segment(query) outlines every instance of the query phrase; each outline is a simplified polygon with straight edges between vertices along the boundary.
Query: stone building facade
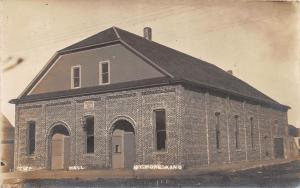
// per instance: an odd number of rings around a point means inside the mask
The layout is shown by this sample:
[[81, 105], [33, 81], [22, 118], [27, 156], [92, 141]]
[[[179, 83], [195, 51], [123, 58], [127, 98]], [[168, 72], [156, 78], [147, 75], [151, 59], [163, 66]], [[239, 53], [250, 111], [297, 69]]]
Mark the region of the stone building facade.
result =
[[[84, 169], [123, 168], [145, 169], [149, 168], [178, 169], [193, 167], [199, 167], [229, 163], [253, 161], [263, 161], [288, 157], [289, 153], [286, 146], [287, 111], [289, 107], [280, 104], [259, 92], [250, 86], [222, 70], [212, 65], [150, 41], [151, 37], [151, 30], [146, 29], [146, 39], [117, 28], [113, 27], [58, 52], [19, 98], [11, 101], [16, 104], [15, 159], [15, 170], [53, 169], [53, 158], [59, 156], [53, 156], [54, 150], [62, 151], [61, 168], [72, 170]], [[69, 57], [71, 63], [84, 56], [92, 62], [94, 56], [110, 60], [108, 83], [98, 86], [90, 86], [74, 88], [65, 88], [64, 83], [53, 84], [51, 80], [53, 76], [62, 77], [61, 72], [53, 72], [58, 64], [67, 64]], [[117, 64], [118, 58], [126, 61], [148, 63], [138, 68], [142, 72], [136, 73], [135, 66], [128, 70], [134, 73], [126, 75], [126, 71], [122, 72], [124, 65], [120, 64], [114, 68], [114, 63]], [[64, 135], [63, 146], [56, 147], [52, 139], [55, 134]], [[124, 80], [113, 82], [118, 72]], [[84, 85], [84, 75], [81, 76], [79, 85]], [[90, 84], [97, 78], [92, 74]], [[76, 79], [73, 74], [71, 85], [75, 83]], [[187, 63], [182, 66], [179, 58]], [[199, 67], [193, 61], [201, 61]], [[69, 64], [66, 70], [70, 70], [73, 64]], [[124, 46], [130, 53], [122, 51]], [[168, 65], [168, 60], [176, 63]], [[82, 72], [85, 64], [80, 64]], [[89, 133], [89, 123], [93, 127]], [[104, 50], [93, 53], [96, 49]], [[94, 55], [84, 55], [92, 52]], [[189, 71], [183, 70], [189, 66]], [[115, 49], [109, 51], [110, 46]], [[96, 62], [103, 62], [96, 58]], [[109, 73], [115, 70], [116, 74]], [[139, 73], [137, 77], [131, 76]], [[121, 131], [116, 135], [116, 130]], [[102, 75], [102, 81], [106, 78]], [[194, 80], [188, 76], [194, 76]], [[117, 71], [121, 66], [121, 71]], [[232, 86], [228, 86], [229, 81]], [[207, 84], [203, 83], [206, 79]], [[69, 79], [66, 84], [70, 83]]]

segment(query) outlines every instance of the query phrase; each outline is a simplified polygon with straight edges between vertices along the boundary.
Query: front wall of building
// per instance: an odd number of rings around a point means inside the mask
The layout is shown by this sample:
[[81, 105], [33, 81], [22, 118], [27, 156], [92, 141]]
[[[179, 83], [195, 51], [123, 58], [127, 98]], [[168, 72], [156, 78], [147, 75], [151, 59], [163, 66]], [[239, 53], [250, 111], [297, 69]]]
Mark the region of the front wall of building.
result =
[[[192, 91], [184, 88], [183, 101], [184, 101], [183, 136], [184, 158], [183, 163], [188, 167], [192, 167], [213, 165], [217, 165], [227, 163], [252, 161], [267, 160], [274, 159], [274, 138], [283, 138], [284, 142], [284, 157], [287, 157], [288, 151], [286, 148], [286, 132], [285, 128], [287, 124], [287, 113], [273, 109], [241, 101], [235, 100], [225, 96], [221, 97], [210, 93]], [[216, 143], [216, 112], [221, 114], [219, 123], [220, 131], [220, 146], [217, 150]], [[237, 149], [235, 136], [236, 124], [235, 116], [238, 117], [237, 123], [239, 128], [239, 146]], [[253, 118], [253, 143], [252, 145], [250, 119]], [[275, 121], [277, 121], [278, 129], [275, 136]]]
[[[69, 162], [70, 166], [78, 168], [111, 168], [111, 142], [112, 124], [118, 120], [123, 119], [128, 120], [134, 124], [136, 144], [136, 165], [160, 164], [165, 165], [177, 165], [180, 161], [180, 154], [181, 142], [177, 142], [180, 135], [179, 129], [181, 116], [179, 91], [176, 86], [165, 86], [152, 88], [87, 96], [62, 99], [38, 102], [17, 105], [16, 110], [16, 136], [17, 140], [15, 150], [15, 169], [22, 170], [42, 169], [49, 168], [51, 158], [49, 156], [49, 136], [51, 128], [55, 125], [61, 123], [67, 125], [70, 135], [70, 157]], [[167, 139], [167, 149], [163, 152], [156, 152], [154, 142], [155, 129], [153, 123], [153, 109], [166, 109]], [[81, 125], [81, 118], [86, 115], [94, 115], [95, 152], [91, 154], [87, 154], [85, 149], [86, 141], [86, 135]], [[27, 121], [36, 121], [36, 149], [33, 155], [27, 155]], [[85, 101], [94, 101], [94, 107], [85, 107]]]

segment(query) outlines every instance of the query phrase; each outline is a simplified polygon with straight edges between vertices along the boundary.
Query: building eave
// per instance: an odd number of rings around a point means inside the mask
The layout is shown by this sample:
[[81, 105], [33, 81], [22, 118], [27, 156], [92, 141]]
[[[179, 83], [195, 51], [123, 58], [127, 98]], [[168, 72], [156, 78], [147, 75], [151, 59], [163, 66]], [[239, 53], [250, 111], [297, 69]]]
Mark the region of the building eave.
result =
[[75, 97], [98, 94], [108, 93], [112, 92], [125, 91], [136, 89], [148, 88], [167, 85], [174, 84], [176, 84], [170, 78], [166, 77], [161, 77], [159, 78], [147, 79], [143, 80], [133, 81], [120, 83], [101, 86], [98, 86], [83, 88], [68, 90], [52, 92], [40, 94], [36, 94], [22, 97], [23, 98], [9, 100], [9, 103], [16, 104], [21, 104], [25, 103], [41, 101], [57, 99]]
[[202, 90], [207, 92], [216, 93], [227, 96], [227, 97], [231, 97], [234, 99], [238, 99], [242, 101], [253, 103], [253, 102], [258, 104], [264, 106], [276, 109], [283, 111], [287, 111], [287, 110], [291, 109], [291, 107], [278, 103], [271, 101], [267, 101], [249, 96], [239, 94], [239, 93], [221, 88], [218, 88], [207, 84], [199, 83], [189, 80], [182, 80], [183, 86], [188, 89], [189, 88], [193, 90]]
[[218, 88], [207, 84], [199, 83], [189, 80], [178, 78], [159, 77], [161, 78], [156, 78], [134, 81], [114, 84], [102, 86], [97, 86], [85, 88], [76, 89], [61, 91], [39, 94], [31, 95], [22, 97], [18, 99], [13, 99], [8, 102], [14, 104], [18, 104], [56, 99], [75, 97], [98, 94], [108, 93], [112, 92], [125, 91], [137, 89], [156, 87], [160, 86], [180, 84], [187, 89], [195, 90], [212, 93], [212, 94], [223, 95], [230, 98], [235, 99], [268, 107], [284, 111], [291, 109], [289, 106], [284, 105], [270, 101], [266, 101], [248, 96], [242, 95], [236, 92]]

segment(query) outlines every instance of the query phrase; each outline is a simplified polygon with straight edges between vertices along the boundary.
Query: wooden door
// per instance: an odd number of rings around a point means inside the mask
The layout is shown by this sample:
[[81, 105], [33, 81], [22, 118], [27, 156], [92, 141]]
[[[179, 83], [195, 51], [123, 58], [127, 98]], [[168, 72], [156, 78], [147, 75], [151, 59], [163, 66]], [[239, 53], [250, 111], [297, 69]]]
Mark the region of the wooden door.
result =
[[64, 135], [60, 134], [56, 134], [52, 136], [51, 151], [51, 157], [52, 155], [51, 162], [51, 169], [55, 170], [59, 169], [63, 169], [64, 167], [64, 145], [63, 138], [64, 140]]

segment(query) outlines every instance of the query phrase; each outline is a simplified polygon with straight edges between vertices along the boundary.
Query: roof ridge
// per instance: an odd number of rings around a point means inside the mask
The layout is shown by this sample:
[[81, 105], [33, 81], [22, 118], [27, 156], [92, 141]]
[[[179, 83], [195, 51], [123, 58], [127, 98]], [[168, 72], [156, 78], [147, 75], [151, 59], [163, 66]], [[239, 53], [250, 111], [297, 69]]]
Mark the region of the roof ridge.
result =
[[191, 58], [193, 58], [201, 61], [202, 63], [207, 64], [212, 66], [216, 66], [212, 63], [210, 63], [201, 59], [188, 54], [172, 48], [165, 45], [164, 45], [152, 40], [148, 40], [141, 36], [134, 33], [132, 33], [123, 29], [116, 27], [114, 28], [122, 31], [125, 32], [126, 32], [137, 37], [141, 39], [155, 44], [169, 49], [170, 50], [176, 51], [178, 53], [182, 54]]
[[[116, 28], [120, 31], [125, 33], [123, 34], [128, 34], [146, 42], [152, 43], [154, 45], [158, 47], [162, 47], [168, 50], [170, 50], [184, 56], [189, 59], [191, 60], [186, 62], [187, 63], [193, 64], [198, 67], [202, 65], [211, 67], [223, 73], [229, 78], [227, 79], [234, 79], [242, 84], [246, 87], [253, 90], [264, 97], [273, 102], [278, 103], [277, 101], [271, 98], [265, 94], [246, 82], [237, 77], [233, 75], [228, 75], [228, 73], [224, 70], [216, 65], [192, 56], [183, 52], [177, 50], [172, 48], [156, 42], [151, 40], [151, 41], [148, 40], [141, 36], [119, 28]], [[122, 40], [124, 42], [135, 50], [140, 53], [155, 64], [156, 65], [160, 67], [161, 67], [158, 63], [154, 62], [145, 54], [137, 48], [127, 43], [126, 41]], [[196, 62], [192, 60], [196, 60], [198, 62]], [[122, 38], [122, 32], [120, 35], [121, 35]]]
[[111, 27], [113, 28], [114, 32], [116, 35], [118, 39], [122, 39], [121, 38], [117, 30], [118, 29], [120, 29], [115, 26]]

